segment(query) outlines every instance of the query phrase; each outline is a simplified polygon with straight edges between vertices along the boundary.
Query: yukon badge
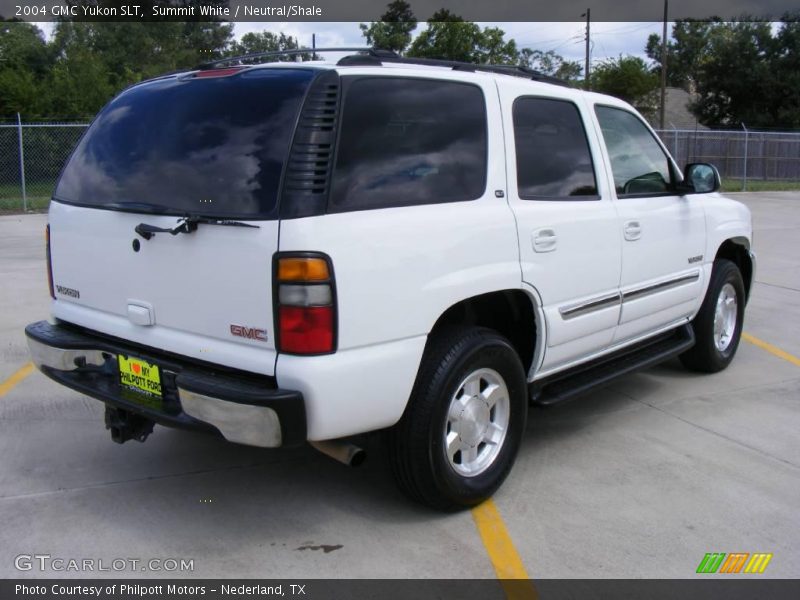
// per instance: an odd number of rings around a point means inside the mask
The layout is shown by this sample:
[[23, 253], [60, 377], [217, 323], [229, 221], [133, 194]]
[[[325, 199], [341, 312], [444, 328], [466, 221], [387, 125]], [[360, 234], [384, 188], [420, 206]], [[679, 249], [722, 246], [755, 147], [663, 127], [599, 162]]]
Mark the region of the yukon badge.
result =
[[240, 325], [232, 324], [230, 326], [230, 331], [232, 335], [263, 342], [267, 342], [268, 338], [267, 331], [262, 329], [248, 327]]
[[80, 297], [80, 291], [76, 289], [71, 288], [60, 285], [56, 285], [56, 290], [58, 294], [66, 296], [77, 299], [81, 298]]
[[688, 258], [688, 262], [689, 264], [693, 264], [699, 262], [701, 262], [703, 258], [703, 255], [699, 255], [691, 257]]

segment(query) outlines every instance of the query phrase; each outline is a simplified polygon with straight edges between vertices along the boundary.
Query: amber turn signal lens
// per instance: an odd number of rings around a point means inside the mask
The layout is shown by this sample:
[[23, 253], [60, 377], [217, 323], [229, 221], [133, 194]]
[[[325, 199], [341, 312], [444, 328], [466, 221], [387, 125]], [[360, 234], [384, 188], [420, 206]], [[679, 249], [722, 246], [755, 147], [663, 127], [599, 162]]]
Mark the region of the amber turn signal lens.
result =
[[327, 263], [324, 259], [320, 258], [287, 257], [279, 259], [278, 268], [278, 281], [285, 282], [293, 281], [297, 282], [318, 281], [325, 281], [330, 279], [330, 275]]

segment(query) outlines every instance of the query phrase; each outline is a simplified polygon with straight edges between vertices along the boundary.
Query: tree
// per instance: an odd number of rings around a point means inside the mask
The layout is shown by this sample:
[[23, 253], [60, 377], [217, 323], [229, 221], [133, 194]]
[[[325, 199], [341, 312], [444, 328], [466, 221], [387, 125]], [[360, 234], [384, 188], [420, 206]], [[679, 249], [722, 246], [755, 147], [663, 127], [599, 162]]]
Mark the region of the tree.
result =
[[47, 116], [63, 118], [80, 118], [94, 114], [102, 108], [114, 94], [116, 90], [110, 80], [108, 67], [99, 55], [87, 49], [72, 49], [68, 56], [55, 64], [47, 84], [49, 88], [51, 100]]
[[775, 90], [775, 102], [777, 106], [774, 123], [793, 128], [800, 127], [800, 12], [784, 15], [782, 24], [777, 36], [777, 48], [772, 63], [772, 69], [775, 80], [780, 83]]
[[[284, 33], [277, 34], [266, 31], [261, 32], [250, 32], [242, 36], [241, 42], [234, 42], [230, 50], [227, 54], [232, 56], [255, 53], [289, 50], [294, 50], [300, 48], [298, 41], [293, 36], [288, 36]], [[275, 59], [279, 61], [295, 61], [299, 55], [302, 60], [311, 60], [311, 53], [303, 53], [298, 55], [277, 56]]]
[[478, 64], [516, 64], [520, 59], [515, 40], [505, 40], [505, 31], [495, 27], [480, 28], [476, 23], [466, 21], [459, 16], [445, 9], [440, 9], [427, 22], [427, 28], [416, 37], [408, 51], [409, 56], [460, 61]]
[[114, 95], [131, 84], [166, 73], [189, 69], [223, 55], [232, 37], [232, 25], [228, 23], [194, 21], [180, 22], [164, 21], [143, 23], [129, 22], [94, 21], [90, 22], [66, 20], [57, 23], [50, 47], [55, 59], [46, 80], [51, 115], [78, 116], [92, 115]]
[[445, 9], [440, 9], [428, 19], [426, 29], [419, 34], [412, 43], [408, 52], [409, 56], [471, 62], [477, 62], [476, 49], [481, 41], [481, 30], [477, 24], [469, 22]]
[[52, 53], [48, 48], [41, 31], [34, 25], [23, 22], [5, 22], [0, 22], [0, 115], [9, 116], [18, 112], [30, 116], [38, 116], [44, 107], [42, 81], [49, 71], [53, 58]]
[[52, 54], [48, 48], [42, 31], [31, 23], [15, 21], [17, 22], [0, 22], [0, 67], [24, 70], [36, 75], [41, 75], [47, 72], [52, 61]]
[[[114, 88], [118, 90], [136, 81], [168, 72], [190, 68], [222, 56], [233, 37], [233, 24], [200, 15], [198, 6], [226, 6], [229, 0], [145, 0], [139, 9], [150, 17], [152, 6], [177, 7], [195, 7], [195, 16], [181, 17], [180, 21], [166, 18], [149, 22], [115, 21], [114, 17], [105, 18], [96, 16], [84, 17], [80, 10], [79, 15], [57, 25], [56, 39], [63, 23], [73, 26], [69, 33], [80, 27], [86, 32], [84, 39], [90, 50], [100, 54], [104, 63], [108, 66]], [[68, 5], [85, 6], [119, 7], [131, 4], [125, 0], [64, 0]], [[65, 35], [65, 43], [59, 43], [59, 50], [63, 52], [71, 38]]]
[[[710, 22], [677, 21], [668, 45], [668, 83], [696, 93], [696, 100], [689, 107], [702, 124], [714, 127], [738, 127], [743, 123], [753, 127], [800, 127], [800, 28], [798, 24], [799, 12], [783, 15], [778, 31], [769, 21], [743, 17], [739, 21], [722, 22], [717, 19]], [[651, 35], [645, 51], [656, 62], [655, 71], [660, 70], [660, 37]]]
[[[779, 119], [781, 90], [787, 90], [785, 83], [778, 80], [773, 65], [777, 50], [770, 23], [765, 21], [742, 21], [716, 25], [709, 36], [708, 48], [697, 70], [696, 85], [697, 100], [691, 106], [693, 112], [703, 124], [710, 126], [739, 126], [743, 121], [750, 126], [762, 126], [789, 125]], [[793, 92], [797, 95], [800, 91], [795, 88]]]
[[482, 64], [514, 64], [518, 62], [519, 58], [519, 53], [517, 49], [515, 40], [504, 40], [505, 32], [497, 27], [487, 27], [481, 32], [475, 52], [475, 62]]
[[116, 92], [135, 82], [169, 72], [188, 69], [222, 56], [232, 37], [232, 25], [228, 23], [191, 21], [187, 22], [168, 22], [164, 21], [143, 23], [119, 22], [85, 22], [63, 21], [56, 25], [53, 44], [59, 60], [67, 59], [69, 54], [86, 49], [99, 56], [108, 69], [109, 81]]
[[593, 90], [618, 97], [632, 104], [641, 112], [646, 114], [654, 111], [657, 105], [655, 93], [659, 85], [658, 77], [641, 58], [633, 56], [621, 56], [616, 59], [607, 59], [594, 68], [591, 74], [591, 85]]
[[412, 35], [417, 25], [417, 20], [413, 13], [409, 4], [404, 0], [394, 0], [387, 5], [387, 9], [378, 22], [373, 22], [369, 25], [362, 23], [359, 26], [368, 44], [373, 47], [389, 50], [402, 54], [410, 44]]
[[[672, 40], [668, 40], [667, 47], [667, 85], [682, 88], [688, 91], [693, 91], [696, 81], [699, 67], [707, 55], [709, 46], [709, 39], [720, 21], [716, 18], [709, 21], [699, 21], [688, 19], [675, 21], [672, 31]], [[648, 57], [654, 64], [653, 71], [660, 74], [661, 70], [661, 37], [657, 34], [650, 34], [645, 50]]]
[[[190, 68], [209, 60], [220, 58], [225, 55], [226, 50], [233, 39], [233, 23], [225, 23], [217, 21], [203, 21], [197, 20], [177, 24], [183, 26], [180, 35], [182, 39], [177, 41], [179, 55], [178, 53], [176, 68]], [[227, 4], [227, 2], [221, 3], [212, 2], [212, 4]]]
[[522, 66], [533, 69], [547, 75], [553, 76], [568, 81], [575, 81], [582, 73], [582, 67], [580, 63], [576, 61], [566, 61], [559, 55], [552, 50], [545, 52], [528, 48], [524, 48], [520, 51], [519, 64]]
[[31, 117], [38, 116], [41, 112], [41, 87], [30, 72], [4, 68], [0, 70], [0, 118], [7, 118], [18, 113]]

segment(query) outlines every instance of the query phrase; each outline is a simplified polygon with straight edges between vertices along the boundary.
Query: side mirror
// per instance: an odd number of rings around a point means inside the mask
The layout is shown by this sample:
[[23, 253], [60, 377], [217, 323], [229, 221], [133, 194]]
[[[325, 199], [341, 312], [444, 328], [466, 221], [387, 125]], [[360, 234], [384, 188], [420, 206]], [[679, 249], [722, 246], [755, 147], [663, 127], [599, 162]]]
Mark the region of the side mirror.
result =
[[689, 194], [711, 193], [719, 190], [721, 185], [721, 180], [717, 169], [713, 165], [706, 163], [689, 163], [684, 170], [684, 180], [678, 186], [678, 190], [682, 195]]

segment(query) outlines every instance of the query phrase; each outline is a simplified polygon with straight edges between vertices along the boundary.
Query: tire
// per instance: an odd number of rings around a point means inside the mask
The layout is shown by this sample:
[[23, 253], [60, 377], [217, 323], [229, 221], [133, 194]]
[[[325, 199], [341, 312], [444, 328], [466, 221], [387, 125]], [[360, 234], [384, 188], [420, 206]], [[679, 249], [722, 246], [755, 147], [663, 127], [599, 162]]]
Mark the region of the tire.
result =
[[683, 365], [690, 370], [709, 373], [719, 372], [727, 367], [732, 360], [738, 347], [742, 330], [745, 304], [745, 292], [742, 276], [737, 266], [729, 260], [719, 259], [714, 264], [708, 289], [702, 305], [692, 324], [696, 340], [695, 346], [680, 356]]
[[388, 448], [393, 474], [401, 490], [412, 499], [439, 510], [461, 509], [476, 505], [492, 495], [505, 479], [514, 463], [525, 428], [527, 415], [527, 385], [524, 370], [518, 355], [507, 339], [491, 329], [475, 327], [457, 327], [442, 330], [429, 339], [408, 405], [402, 418], [388, 433]]

